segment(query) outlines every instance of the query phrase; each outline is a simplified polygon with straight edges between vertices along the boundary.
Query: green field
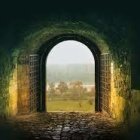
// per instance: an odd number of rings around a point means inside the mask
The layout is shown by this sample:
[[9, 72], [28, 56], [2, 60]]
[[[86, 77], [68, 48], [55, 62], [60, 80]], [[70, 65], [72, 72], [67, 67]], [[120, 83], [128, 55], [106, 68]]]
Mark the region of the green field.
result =
[[90, 101], [92, 100], [50, 100], [52, 101], [48, 100], [47, 99], [46, 109], [47, 107], [47, 112], [54, 112], [52, 111], [61, 112], [59, 111], [74, 112], [80, 111], [89, 112], [94, 112], [95, 110], [95, 104], [94, 100]]

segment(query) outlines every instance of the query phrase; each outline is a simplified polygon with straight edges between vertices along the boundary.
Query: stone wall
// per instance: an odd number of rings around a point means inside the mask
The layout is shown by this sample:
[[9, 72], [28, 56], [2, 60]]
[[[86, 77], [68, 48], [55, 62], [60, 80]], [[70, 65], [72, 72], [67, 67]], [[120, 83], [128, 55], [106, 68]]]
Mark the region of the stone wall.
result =
[[114, 60], [111, 65], [111, 74], [112, 72], [111, 77], [111, 100], [110, 104], [111, 108], [111, 116], [117, 120], [123, 122], [128, 119], [128, 113], [130, 112], [126, 112], [129, 110], [126, 110], [127, 102], [131, 97], [131, 83], [130, 85], [131, 81], [130, 75], [129, 71], [130, 73], [130, 67], [129, 67], [125, 70], [126, 71], [122, 70], [122, 67], [124, 66], [118, 67], [117, 62], [115, 65]]
[[8, 97], [9, 101], [9, 104], [7, 106], [9, 116], [10, 115], [16, 115], [18, 110], [17, 104], [18, 98], [18, 94], [17, 79], [17, 64], [11, 76], [9, 84], [9, 99]]
[[29, 66], [27, 62], [27, 64], [25, 63], [23, 64], [18, 64], [18, 69], [17, 73], [18, 75], [17, 79], [18, 91], [18, 101], [17, 99], [18, 112], [16, 113], [22, 114], [31, 112], [30, 111], [30, 89], [29, 74]]
[[[11, 111], [9, 111], [9, 107], [10, 108], [14, 108], [14, 104], [13, 107], [12, 106], [9, 102], [15, 102], [10, 100], [12, 99], [9, 98], [14, 95], [11, 94], [11, 93], [9, 95], [9, 87], [11, 90], [11, 92], [13, 91], [16, 92], [16, 86], [15, 84], [15, 89], [13, 88], [11, 89], [11, 88], [16, 82], [16, 68], [14, 64], [13, 58], [10, 53], [5, 50], [3, 50], [0, 54], [0, 116], [4, 117], [11, 113]], [[14, 82], [10, 82], [11, 79]]]
[[128, 101], [128, 105], [126, 109], [130, 108], [129, 111], [129, 125], [134, 125], [139, 122], [140, 122], [140, 90], [132, 90], [131, 97], [132, 98]]

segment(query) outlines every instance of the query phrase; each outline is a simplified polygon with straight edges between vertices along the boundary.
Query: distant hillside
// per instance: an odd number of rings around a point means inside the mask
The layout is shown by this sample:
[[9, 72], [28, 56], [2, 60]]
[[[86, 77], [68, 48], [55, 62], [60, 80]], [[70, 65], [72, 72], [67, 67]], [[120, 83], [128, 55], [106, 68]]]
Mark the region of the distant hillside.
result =
[[61, 65], [57, 64], [47, 64], [47, 82], [54, 82], [56, 83], [60, 81], [68, 82], [73, 81], [80, 80], [85, 84], [94, 84], [95, 75], [94, 74], [95, 68], [93, 64], [72, 64], [64, 65], [66, 64]]

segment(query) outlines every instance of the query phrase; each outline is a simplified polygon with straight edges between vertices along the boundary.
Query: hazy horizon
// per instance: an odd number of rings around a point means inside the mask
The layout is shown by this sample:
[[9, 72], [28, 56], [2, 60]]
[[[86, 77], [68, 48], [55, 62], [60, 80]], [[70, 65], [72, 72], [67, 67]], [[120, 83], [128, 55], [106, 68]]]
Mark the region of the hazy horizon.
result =
[[69, 41], [65, 41], [61, 42], [55, 46], [54, 47], [51, 51], [48, 56], [46, 65], [47, 75], [47, 82], [57, 82], [62, 81], [67, 82], [80, 80], [81, 81], [84, 83], [91, 84], [91, 83], [94, 84], [95, 78], [95, 71], [94, 58], [91, 52], [88, 48], [88, 47], [81, 43], [77, 41], [71, 40], [67, 40]]

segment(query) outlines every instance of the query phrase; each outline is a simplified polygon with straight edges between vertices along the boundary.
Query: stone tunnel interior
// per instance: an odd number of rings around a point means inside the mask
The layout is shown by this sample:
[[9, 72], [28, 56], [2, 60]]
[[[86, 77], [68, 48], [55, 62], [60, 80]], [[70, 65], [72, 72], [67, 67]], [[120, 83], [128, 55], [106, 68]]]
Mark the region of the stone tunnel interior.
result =
[[[140, 82], [139, 73], [140, 69], [139, 54], [140, 50], [139, 49], [139, 33], [140, 29], [135, 10], [131, 13], [120, 6], [120, 12], [114, 9], [96, 8], [92, 7], [86, 8], [81, 2], [81, 11], [73, 7], [73, 10], [65, 7], [62, 11], [63, 4], [60, 9], [56, 8], [51, 9], [49, 6], [42, 8], [38, 11], [38, 4], [30, 10], [30, 2], [25, 12], [24, 14], [23, 9], [16, 9], [17, 4], [13, 5], [14, 10], [2, 12], [0, 26], [0, 139], [7, 140], [33, 140], [37, 139], [44, 140], [66, 140], [90, 140], [94, 139], [109, 140], [119, 140], [121, 139], [132, 140], [140, 139]], [[95, 112], [46, 112], [46, 74], [46, 61], [50, 53], [54, 46], [61, 42], [67, 41], [72, 40], [83, 43], [90, 51], [94, 58], [95, 64]]]

